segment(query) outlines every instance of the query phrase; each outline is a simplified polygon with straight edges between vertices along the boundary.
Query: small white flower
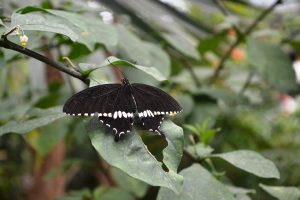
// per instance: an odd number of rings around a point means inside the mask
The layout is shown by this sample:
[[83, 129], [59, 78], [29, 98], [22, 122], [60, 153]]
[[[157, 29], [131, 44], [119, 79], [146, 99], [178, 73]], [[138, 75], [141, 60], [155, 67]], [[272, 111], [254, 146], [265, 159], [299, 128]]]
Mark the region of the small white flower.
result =
[[27, 44], [28, 38], [25, 34], [21, 36], [20, 37], [20, 41], [22, 46], [25, 47]]

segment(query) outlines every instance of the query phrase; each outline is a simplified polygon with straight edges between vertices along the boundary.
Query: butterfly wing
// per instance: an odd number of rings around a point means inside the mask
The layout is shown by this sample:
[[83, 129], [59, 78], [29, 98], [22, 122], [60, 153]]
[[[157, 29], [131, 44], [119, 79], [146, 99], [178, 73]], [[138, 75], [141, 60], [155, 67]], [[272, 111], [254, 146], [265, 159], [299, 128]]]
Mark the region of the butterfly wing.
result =
[[165, 115], [173, 115], [181, 111], [182, 109], [178, 102], [172, 97], [168, 94], [158, 88], [143, 84], [135, 83], [132, 85], [133, 91], [132, 89], [133, 96], [137, 106], [138, 114], [145, 128], [150, 131], [160, 133], [160, 125]]
[[110, 130], [112, 130], [115, 136], [115, 141], [118, 141], [120, 137], [124, 135], [127, 133], [131, 132], [133, 123], [133, 118], [131, 117], [123, 118], [125, 117], [118, 118], [116, 119], [108, 117], [99, 117], [100, 122], [107, 126]]
[[94, 116], [97, 112], [99, 116], [108, 116], [109, 113], [111, 113], [113, 105], [111, 99], [115, 99], [117, 97], [118, 93], [123, 86], [120, 84], [103, 84], [105, 85], [100, 85], [88, 88], [74, 95], [68, 99], [63, 108], [63, 112], [69, 115], [86, 116]]
[[164, 115], [157, 115], [153, 117], [144, 117], [140, 118], [142, 123], [142, 124], [146, 130], [153, 132], [155, 132], [160, 135], [162, 134], [160, 130], [160, 127], [162, 122], [164, 118]]
[[131, 131], [133, 118], [134, 104], [130, 95], [128, 86], [126, 86], [119, 84], [103, 84], [105, 85], [100, 85], [86, 89], [76, 94], [69, 99], [65, 104], [63, 110], [67, 114], [71, 115], [86, 116], [93, 116], [97, 114], [100, 121], [101, 122], [114, 132], [117, 141], [121, 135]]

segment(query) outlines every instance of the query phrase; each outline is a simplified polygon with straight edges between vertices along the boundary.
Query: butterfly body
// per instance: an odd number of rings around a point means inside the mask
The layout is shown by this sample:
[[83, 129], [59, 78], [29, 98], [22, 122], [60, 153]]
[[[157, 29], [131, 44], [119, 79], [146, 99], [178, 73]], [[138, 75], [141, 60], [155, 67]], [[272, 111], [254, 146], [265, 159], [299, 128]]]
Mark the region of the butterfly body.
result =
[[181, 111], [182, 109], [175, 99], [163, 91], [155, 87], [143, 84], [136, 83], [130, 84], [126, 78], [122, 80], [122, 84], [104, 84], [88, 88], [72, 96], [65, 104], [63, 108], [63, 112], [69, 115], [78, 116], [97, 116], [100, 122], [107, 126], [111, 130], [114, 132], [116, 141], [118, 141], [120, 137], [127, 133], [131, 132], [135, 117], [141, 121], [143, 129], [161, 134], [160, 127], [163, 120], [166, 115], [173, 115]]

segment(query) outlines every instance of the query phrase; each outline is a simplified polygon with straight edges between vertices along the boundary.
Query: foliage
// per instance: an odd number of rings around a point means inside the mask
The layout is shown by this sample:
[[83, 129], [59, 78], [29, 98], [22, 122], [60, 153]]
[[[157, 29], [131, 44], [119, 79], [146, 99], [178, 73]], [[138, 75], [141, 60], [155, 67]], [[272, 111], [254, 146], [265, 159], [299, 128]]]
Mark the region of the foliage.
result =
[[[184, 1], [185, 9], [156, 0], [139, 2], [129, 1], [40, 1], [38, 6], [27, 6], [22, 3], [10, 4], [5, 0], [6, 9], [11, 10], [2, 12], [0, 18], [0, 120], [0, 199], [39, 199], [38, 193], [45, 199], [71, 200], [84, 199], [90, 200], [141, 199], [191, 199], [210, 200], [214, 199], [235, 200], [264, 199], [295, 200], [300, 198], [300, 138], [299, 111], [296, 107], [299, 103], [295, 101], [300, 90], [297, 75], [292, 65], [299, 53], [299, 18], [283, 8], [281, 12], [273, 11], [282, 1], [276, 1], [268, 7], [255, 6], [247, 1]], [[66, 117], [62, 112], [62, 105], [73, 93], [98, 84], [117, 82], [121, 79], [121, 72], [132, 82], [140, 82], [162, 88], [179, 101], [183, 108], [183, 112], [164, 121], [161, 128], [165, 137], [136, 129], [116, 143], [112, 135], [93, 118]], [[24, 35], [28, 38], [24, 44]]]

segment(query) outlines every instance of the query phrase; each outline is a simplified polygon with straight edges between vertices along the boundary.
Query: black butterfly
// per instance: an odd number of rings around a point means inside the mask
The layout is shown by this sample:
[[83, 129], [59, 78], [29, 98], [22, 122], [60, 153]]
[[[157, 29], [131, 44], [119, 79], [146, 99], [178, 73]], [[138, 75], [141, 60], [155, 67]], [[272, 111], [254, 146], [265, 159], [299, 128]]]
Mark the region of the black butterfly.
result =
[[72, 96], [65, 104], [63, 108], [63, 112], [69, 115], [78, 116], [97, 116], [100, 121], [114, 131], [116, 142], [123, 135], [130, 132], [134, 121], [134, 117], [139, 118], [142, 123], [144, 129], [147, 130], [161, 134], [160, 127], [165, 115], [173, 115], [183, 110], [176, 100], [162, 90], [148, 85], [136, 83], [130, 84], [128, 80], [125, 77], [122, 81], [122, 84], [104, 84], [88, 88]]

